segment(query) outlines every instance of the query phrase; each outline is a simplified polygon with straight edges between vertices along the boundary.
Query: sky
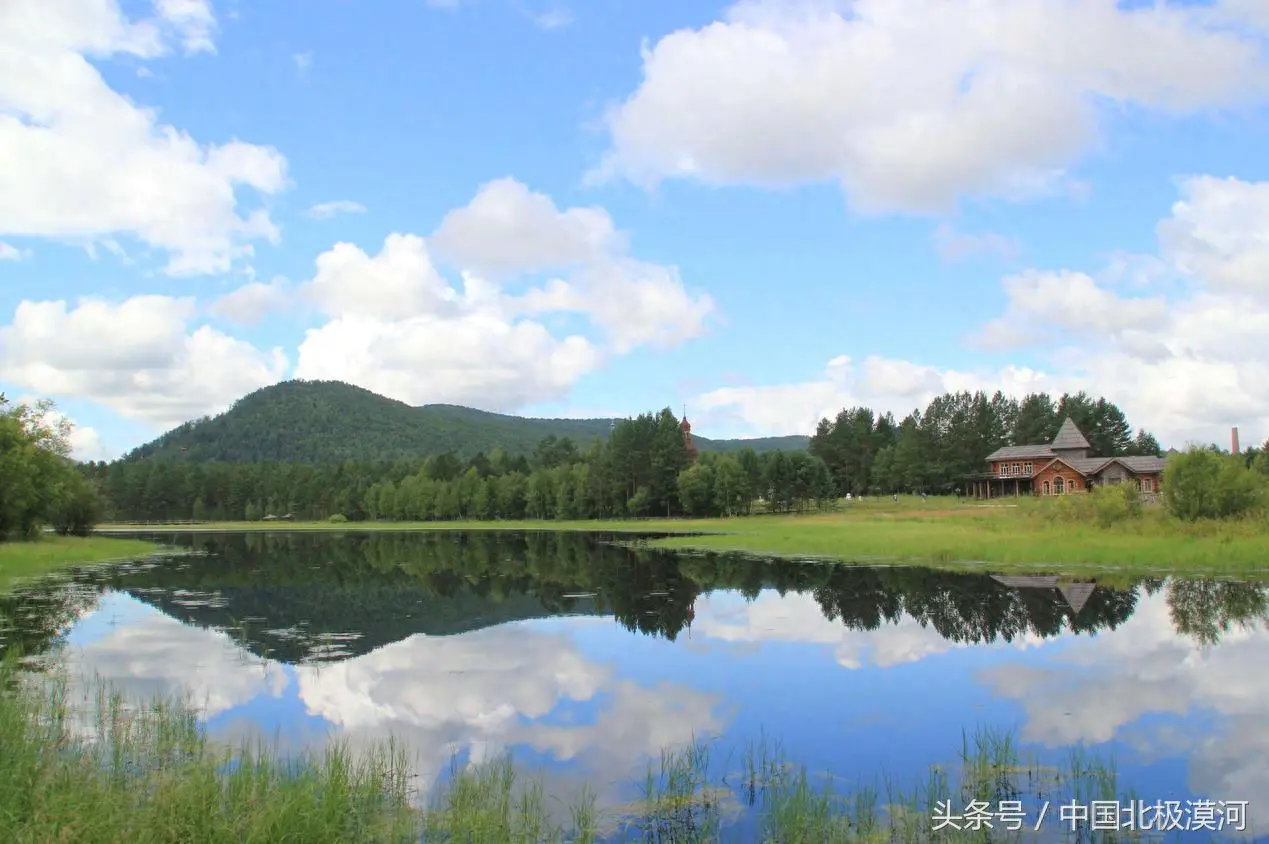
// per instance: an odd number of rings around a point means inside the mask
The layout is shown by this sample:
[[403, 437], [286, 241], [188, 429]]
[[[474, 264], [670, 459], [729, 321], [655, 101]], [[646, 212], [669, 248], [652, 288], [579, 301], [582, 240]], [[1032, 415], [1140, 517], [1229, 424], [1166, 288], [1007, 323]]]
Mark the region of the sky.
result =
[[1269, 0], [1164, 3], [1099, 0], [675, 0], [311, 0], [254, 4], [236, 0], [6, 0], [0, 6], [0, 391], [19, 401], [50, 397], [77, 426], [72, 441], [80, 459], [112, 459], [184, 421], [221, 412], [246, 393], [289, 378], [342, 380], [412, 404], [443, 402], [532, 416], [625, 416], [669, 406], [709, 437], [810, 433], [820, 417], [860, 404], [902, 416], [948, 390], [1103, 394], [1168, 446], [1269, 436]]

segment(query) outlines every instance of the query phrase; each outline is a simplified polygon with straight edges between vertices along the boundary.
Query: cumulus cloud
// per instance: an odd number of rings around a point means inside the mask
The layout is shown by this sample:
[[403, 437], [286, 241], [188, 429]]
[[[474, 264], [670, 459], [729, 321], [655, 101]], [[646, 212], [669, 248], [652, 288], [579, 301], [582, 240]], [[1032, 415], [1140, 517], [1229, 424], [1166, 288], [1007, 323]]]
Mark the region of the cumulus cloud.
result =
[[[963, 372], [871, 357], [858, 372], [848, 356], [831, 361], [823, 378], [796, 384], [728, 387], [708, 392], [692, 402], [717, 420], [760, 433], [809, 432], [819, 418], [858, 403], [904, 415], [940, 392], [983, 389], [1019, 396], [1031, 391], [1063, 392], [1084, 390], [1116, 401], [1133, 423], [1150, 429], [1166, 444], [1181, 447], [1191, 440], [1223, 442], [1230, 426], [1240, 426], [1249, 442], [1269, 437], [1269, 360], [1269, 300], [1263, 268], [1269, 269], [1269, 208], [1267, 184], [1201, 177], [1181, 182], [1183, 198], [1159, 226], [1159, 256], [1116, 256], [1100, 277], [1069, 270], [1029, 270], [1003, 279], [1006, 309], [969, 339], [977, 345], [998, 349], [1034, 348], [1050, 357], [1047, 367], [1009, 367]], [[1188, 282], [1180, 291], [1160, 283], [1161, 279], [1180, 276]]]
[[1026, 196], [1063, 185], [1066, 171], [1098, 138], [1101, 112], [1106, 103], [1174, 114], [1261, 101], [1269, 78], [1259, 41], [1228, 26], [1237, 10], [1220, 5], [1205, 11], [1164, 3], [1127, 8], [1107, 0], [1013, 2], [1009, 0], [741, 0], [711, 25], [674, 31], [643, 50], [643, 78], [637, 89], [605, 117], [612, 146], [592, 178], [623, 177], [648, 187], [666, 178], [689, 178], [709, 184], [781, 185], [826, 181], [840, 183], [857, 209], [868, 211], [942, 211], [964, 195]]
[[0, 113], [0, 153], [7, 165], [0, 169], [0, 232], [21, 236], [84, 239], [128, 235], [169, 254], [166, 273], [177, 275], [223, 272], [252, 253], [254, 240], [278, 241], [279, 232], [264, 208], [243, 209], [238, 198], [244, 187], [263, 197], [279, 192], [287, 186], [286, 161], [276, 149], [236, 140], [204, 145], [175, 127], [160, 123], [157, 114], [109, 87], [90, 60], [122, 54], [144, 59], [165, 55], [176, 42], [188, 53], [212, 51], [215, 20], [205, 0], [157, 0], [155, 18], [130, 21], [113, 0], [75, 0], [60, 3], [14, 0], [0, 5]]
[[[675, 268], [632, 257], [627, 238], [601, 207], [559, 209], [551, 198], [509, 178], [484, 184], [469, 204], [448, 212], [429, 238], [403, 233], [390, 234], [376, 256], [351, 243], [339, 243], [317, 258], [315, 275], [298, 289], [300, 299], [328, 317], [328, 322], [308, 332], [299, 349], [296, 377], [342, 379], [410, 403], [450, 402], [509, 412], [523, 404], [561, 399], [578, 379], [601, 366], [609, 354], [627, 354], [639, 346], [669, 347], [701, 334], [715, 306], [708, 296], [689, 293]], [[542, 320], [553, 314], [579, 314], [598, 337], [579, 331], [559, 338]], [[461, 284], [453, 284], [440, 272], [432, 253], [460, 270]], [[559, 273], [525, 289], [521, 279]]]
[[346, 200], [335, 200], [316, 204], [309, 208], [305, 215], [311, 218], [321, 220], [330, 219], [341, 214], [352, 214], [363, 213], [367, 210], [365, 206], [354, 201]]
[[421, 237], [396, 234], [388, 236], [380, 253], [372, 257], [352, 244], [340, 243], [318, 258], [316, 276], [300, 288], [300, 295], [331, 318], [321, 327], [308, 331], [299, 348], [296, 377], [342, 379], [409, 403], [441, 402], [471, 404], [494, 410], [511, 409], [524, 403], [561, 397], [577, 379], [601, 364], [601, 352], [580, 334], [557, 339], [540, 323], [518, 317], [497, 288], [472, 275], [465, 276], [461, 292], [439, 275]]
[[71, 307], [65, 300], [20, 302], [10, 325], [0, 327], [0, 377], [45, 395], [84, 398], [105, 406], [125, 417], [168, 427], [199, 415], [221, 411], [242, 395], [281, 379], [288, 363], [280, 348], [267, 353], [205, 325], [188, 331], [188, 324], [196, 314], [195, 299], [142, 294], [119, 302], [93, 298], [81, 299]]
[[210, 313], [237, 323], [247, 325], [254, 324], [269, 313], [285, 310], [292, 302], [294, 298], [285, 279], [278, 277], [267, 283], [252, 281], [214, 300], [209, 307]]
[[497, 276], [546, 271], [602, 259], [608, 253], [626, 248], [625, 238], [619, 235], [609, 214], [600, 207], [582, 207], [560, 211], [550, 197], [530, 190], [526, 185], [512, 178], [502, 178], [483, 185], [469, 204], [449, 212], [429, 239], [439, 255], [473, 271]]
[[1208, 175], [1182, 179], [1179, 184], [1182, 198], [1173, 205], [1171, 217], [1159, 224], [1158, 233], [1162, 255], [1180, 271], [1194, 277], [1206, 288], [1219, 292], [1242, 293], [1264, 298], [1269, 305], [1269, 182], [1248, 182], [1233, 178], [1219, 179]]
[[565, 272], [566, 279], [552, 279], [546, 286], [532, 290], [519, 300], [530, 314], [557, 310], [581, 312], [608, 333], [615, 352], [624, 353], [641, 344], [668, 346], [702, 335], [716, 306], [708, 294], [692, 294], [684, 287], [676, 268], [636, 259], [629, 254], [628, 236], [617, 230], [609, 214], [600, 207], [579, 207], [561, 211], [550, 198], [513, 179], [499, 179], [482, 186], [469, 205], [450, 212], [428, 240], [440, 256], [473, 271], [501, 279], [553, 271]]

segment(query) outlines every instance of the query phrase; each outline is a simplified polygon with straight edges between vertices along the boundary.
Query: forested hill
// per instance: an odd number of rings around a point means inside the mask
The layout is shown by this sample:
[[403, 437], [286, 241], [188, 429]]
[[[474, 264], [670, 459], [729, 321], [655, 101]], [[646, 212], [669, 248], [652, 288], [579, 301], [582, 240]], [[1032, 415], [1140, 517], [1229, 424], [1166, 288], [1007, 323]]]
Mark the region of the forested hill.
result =
[[[412, 406], [342, 382], [288, 381], [252, 392], [219, 416], [186, 423], [128, 454], [125, 461], [151, 457], [178, 457], [193, 461], [333, 463], [347, 461], [392, 460], [451, 452], [464, 458], [498, 449], [512, 455], [529, 455], [547, 436], [568, 437], [581, 446], [598, 436], [606, 438], [613, 425], [612, 419], [541, 419], [510, 416], [451, 405]], [[810, 437], [791, 436], [748, 440], [714, 440], [694, 438], [701, 451], [735, 451], [748, 445], [757, 452], [806, 449]]]

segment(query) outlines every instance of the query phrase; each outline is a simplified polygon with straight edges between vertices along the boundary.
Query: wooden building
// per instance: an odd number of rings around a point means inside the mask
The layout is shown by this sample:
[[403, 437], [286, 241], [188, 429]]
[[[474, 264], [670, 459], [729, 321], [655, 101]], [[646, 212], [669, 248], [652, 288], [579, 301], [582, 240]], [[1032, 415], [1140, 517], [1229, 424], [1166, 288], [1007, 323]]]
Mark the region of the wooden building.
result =
[[1152, 495], [1159, 492], [1167, 458], [1151, 456], [1100, 457], [1088, 455], [1092, 447], [1072, 419], [1066, 418], [1053, 442], [1046, 444], [1009, 446], [998, 449], [986, 458], [988, 470], [967, 476], [968, 491], [975, 499], [1027, 495], [1059, 495], [1089, 491], [1098, 484], [1133, 483], [1143, 494]]

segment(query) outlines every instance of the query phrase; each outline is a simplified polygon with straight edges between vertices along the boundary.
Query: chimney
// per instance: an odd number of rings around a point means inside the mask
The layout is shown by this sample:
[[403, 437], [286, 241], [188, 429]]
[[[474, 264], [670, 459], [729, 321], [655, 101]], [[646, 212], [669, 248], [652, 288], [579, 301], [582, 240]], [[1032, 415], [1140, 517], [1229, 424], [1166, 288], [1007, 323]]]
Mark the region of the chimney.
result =
[[1234, 426], [1231, 430], [1231, 440], [1232, 454], [1240, 454], [1239, 445], [1238, 428]]

